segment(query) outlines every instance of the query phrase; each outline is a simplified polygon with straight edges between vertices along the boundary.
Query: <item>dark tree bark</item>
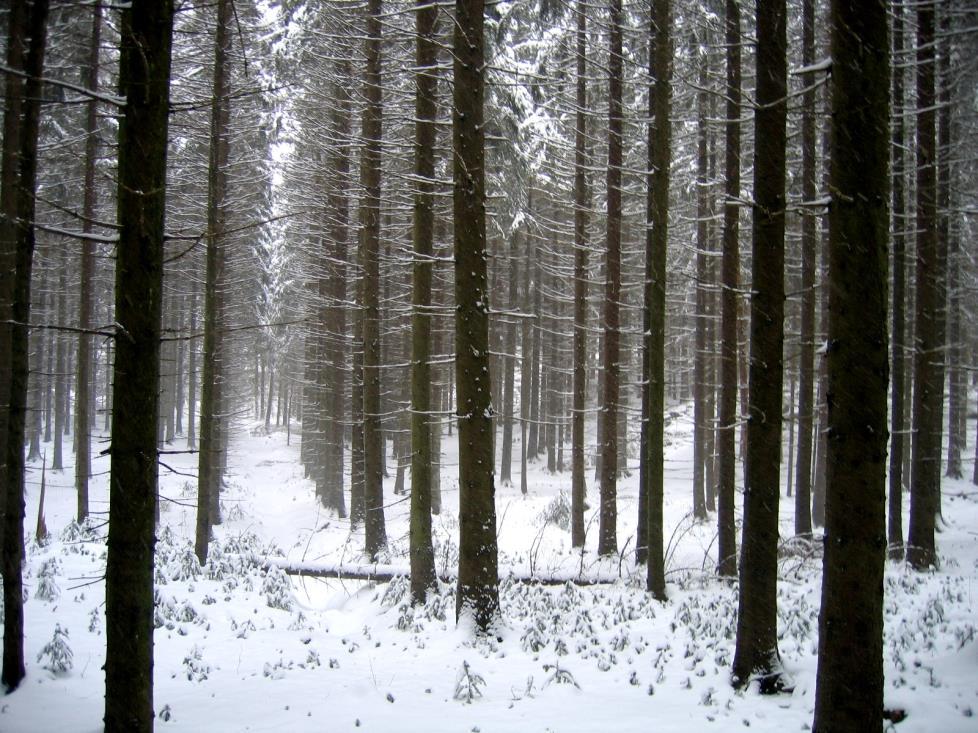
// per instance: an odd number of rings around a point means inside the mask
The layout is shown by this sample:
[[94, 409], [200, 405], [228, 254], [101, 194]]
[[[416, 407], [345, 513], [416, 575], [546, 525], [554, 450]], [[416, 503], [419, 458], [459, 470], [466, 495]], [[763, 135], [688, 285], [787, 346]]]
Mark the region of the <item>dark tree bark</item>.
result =
[[587, 22], [586, 9], [582, 0], [578, 0], [576, 7], [576, 89], [574, 195], [574, 289], [573, 392], [571, 464], [572, 480], [571, 513], [571, 539], [573, 547], [583, 547], [585, 540], [584, 507], [586, 499], [585, 430], [587, 351], [588, 246], [587, 237], [588, 213], [590, 202], [586, 170], [589, 160], [587, 144], [587, 120], [585, 112], [587, 108]]
[[[502, 389], [502, 405], [503, 433], [500, 454], [500, 480], [502, 485], [509, 487], [512, 483], [512, 459], [514, 412], [516, 345], [517, 323], [510, 317], [502, 324], [505, 330], [504, 361], [504, 375]], [[518, 265], [518, 235], [514, 233], [510, 239], [508, 258], [509, 262], [508, 291], [508, 307], [511, 313], [519, 310]]]
[[[695, 346], [693, 388], [694, 417], [693, 498], [693, 512], [695, 520], [707, 519], [706, 488], [707, 436], [712, 433], [711, 421], [712, 415], [707, 410], [707, 363], [712, 355], [707, 353], [707, 309], [709, 280], [707, 276], [709, 240], [709, 202], [710, 194], [708, 178], [708, 125], [707, 120], [709, 88], [708, 61], [705, 53], [701, 52], [698, 61], [698, 87], [696, 98], [697, 133], [696, 174], [696, 267], [694, 340]], [[693, 42], [698, 44], [698, 40], [694, 35]]]
[[[900, 64], [894, 64], [892, 71], [892, 106], [895, 113], [891, 122], [892, 152], [891, 168], [892, 176], [892, 231], [893, 275], [891, 338], [891, 413], [889, 469], [888, 540], [890, 556], [894, 559], [903, 558], [903, 495], [904, 475], [903, 466], [907, 442], [906, 435], [905, 397], [908, 386], [906, 375], [906, 269], [905, 178], [906, 174], [905, 135], [903, 109], [905, 103], [904, 84], [904, 70]], [[904, 21], [902, 0], [893, 0], [891, 10], [893, 21], [892, 45], [894, 58], [902, 58], [904, 53]]]
[[230, 26], [232, 15], [231, 0], [218, 0], [211, 110], [208, 179], [206, 272], [204, 319], [203, 369], [201, 384], [199, 457], [198, 462], [198, 498], [196, 520], [195, 552], [201, 565], [207, 561], [212, 526], [219, 522], [219, 495], [221, 479], [221, 431], [222, 366], [223, 344], [220, 291], [223, 286], [223, 244], [226, 218], [227, 170], [229, 155], [229, 124], [230, 116], [229, 81], [230, 68], [228, 58], [231, 43]]
[[939, 37], [938, 145], [937, 149], [939, 233], [941, 244], [942, 277], [941, 302], [946, 304], [946, 310], [942, 311], [943, 330], [946, 334], [946, 367], [948, 387], [948, 447], [946, 476], [958, 479], [963, 477], [962, 454], [966, 443], [963, 417], [966, 390], [963, 384], [961, 364], [959, 272], [957, 227], [952, 225], [952, 140], [954, 81], [951, 69], [951, 3], [942, 6]]
[[646, 433], [646, 453], [642, 456], [647, 529], [647, 590], [658, 600], [666, 600], [664, 557], [663, 516], [664, 416], [665, 381], [666, 261], [668, 237], [668, 217], [671, 141], [670, 116], [673, 49], [670, 34], [670, 0], [655, 0], [650, 35], [650, 75], [656, 80], [650, 94], [650, 117], [653, 121], [648, 130], [649, 173], [647, 203], [645, 309], [646, 327], [644, 358], [647, 376], [643, 390], [643, 429]]
[[[811, 489], [814, 410], [815, 306], [816, 222], [815, 213], [803, 207], [801, 226], [802, 259], [798, 402], [798, 439], [795, 472], [795, 535], [806, 536], [811, 534]], [[802, 197], [805, 202], [813, 202], [816, 196], [815, 73], [803, 76], [804, 93], [802, 105]], [[815, 0], [803, 0], [803, 42], [802, 65], [809, 68], [814, 62], [815, 46]]]
[[749, 410], [737, 642], [733, 666], [734, 685], [741, 686], [758, 679], [762, 692], [771, 693], [784, 689], [785, 684], [777, 644], [777, 560], [783, 377], [784, 272], [786, 95], [786, 13], [784, 0], [759, 0], [757, 7], [757, 106], [755, 114], [755, 135], [751, 321], [749, 383]]
[[[1, 200], [4, 217], [2, 224], [2, 247], [13, 270], [4, 273], [3, 291], [0, 298], [9, 305], [10, 322], [5, 337], [10, 350], [0, 354], [5, 374], [9, 379], [7, 402], [6, 444], [2, 445], [5, 483], [0, 494], [4, 510], [0, 567], [3, 583], [3, 657], [0, 681], [8, 692], [15, 690], [25, 676], [23, 596], [24, 526], [24, 483], [25, 477], [24, 444], [29, 366], [28, 331], [31, 300], [31, 275], [35, 245], [34, 225], [38, 139], [48, 8], [48, 0], [17, 3], [8, 20], [8, 62], [12, 60], [14, 69], [22, 69], [26, 78], [22, 83], [12, 83], [13, 74], [7, 74], [4, 131], [13, 130], [10, 151], [4, 145]], [[12, 122], [7, 118], [17, 115]]]
[[364, 193], [361, 205], [363, 288], [363, 323], [362, 330], [363, 366], [363, 430], [365, 553], [375, 561], [387, 544], [383, 505], [384, 443], [381, 422], [381, 354], [379, 298], [380, 292], [380, 225], [382, 108], [381, 67], [381, 0], [368, 0], [366, 24], [364, 95], [366, 102], [362, 118], [362, 133], [364, 148], [361, 154], [361, 183]]
[[720, 576], [733, 577], [737, 572], [735, 509], [735, 490], [738, 369], [738, 295], [740, 256], [739, 252], [740, 136], [741, 63], [740, 9], [737, 0], [727, 0], [725, 20], [726, 62], [725, 193], [723, 221], [723, 245], [721, 267], [721, 317], [720, 336], [721, 346], [717, 441], [717, 472], [718, 572]]
[[157, 491], [157, 421], [163, 270], [166, 166], [173, 3], [169, 0], [138, 0], [121, 12], [120, 92], [127, 101], [119, 128], [118, 201], [119, 242], [116, 269], [116, 320], [120, 327], [116, 339], [110, 475], [110, 516], [106, 578], [105, 732], [153, 731], [153, 577]]
[[453, 193], [456, 304], [455, 343], [458, 417], [460, 536], [456, 617], [470, 616], [479, 629], [486, 632], [499, 616], [498, 573], [494, 495], [488, 328], [487, 256], [485, 206], [484, 53], [484, 0], [455, 0], [453, 116]]
[[623, 67], [622, 56], [622, 0], [610, 0], [609, 94], [606, 238], [606, 275], [604, 309], [603, 378], [602, 415], [598, 438], [601, 457], [598, 554], [605, 555], [617, 552], [617, 526], [618, 428], [619, 391], [621, 268], [621, 228], [622, 206], [621, 199], [623, 119], [622, 90]]
[[[198, 382], [197, 373], [197, 353], [196, 340], [190, 340], [187, 346], [188, 353], [187, 358], [187, 413], [188, 417], [187, 438], [187, 447], [192, 450], [196, 447], [197, 438], [196, 431], [197, 387]], [[198, 282], [194, 278], [190, 299], [190, 304], [188, 309], [189, 323], [188, 330], [190, 334], [196, 334], [197, 326], [197, 308], [199, 288]]]
[[411, 360], [411, 467], [410, 556], [412, 601], [417, 604], [424, 604], [429, 589], [436, 584], [431, 528], [431, 473], [440, 469], [432, 457], [431, 346], [431, 308], [434, 231], [435, 155], [437, 100], [437, 7], [424, 0], [417, 0], [416, 23], [416, 75], [415, 172], [417, 179], [414, 201], [413, 240], [414, 245]]
[[344, 81], [351, 78], [350, 62], [344, 59], [339, 66], [340, 81], [334, 86], [336, 102], [332, 122], [337, 141], [334, 145], [331, 160], [331, 173], [335, 177], [330, 198], [332, 213], [331, 241], [332, 276], [327, 284], [330, 302], [327, 311], [327, 383], [331, 391], [325, 414], [328, 428], [325, 440], [327, 453], [322, 478], [324, 484], [320, 490], [327, 506], [337, 512], [338, 517], [345, 518], [347, 514], [344, 491], [344, 462], [345, 444], [344, 411], [346, 403], [347, 373], [347, 348], [343, 336], [346, 332], [347, 271], [349, 255], [349, 191], [350, 161], [349, 142], [351, 129], [352, 105], [351, 91]]
[[935, 61], [934, 44], [935, 8], [930, 3], [917, 6], [917, 122], [916, 223], [917, 239], [912, 457], [910, 514], [907, 559], [915, 569], [922, 570], [936, 566], [935, 525], [939, 508], [943, 386], [943, 339], [940, 332], [941, 286], [940, 245], [937, 234], [937, 194], [935, 140]]
[[885, 561], [885, 506], [887, 427], [887, 338], [888, 138], [883, 133], [889, 124], [889, 51], [885, 3], [856, 0], [832, 0], [832, 120], [829, 301], [828, 350], [828, 445], [826, 487], [826, 516], [814, 731], [881, 731], [883, 727], [883, 576]]

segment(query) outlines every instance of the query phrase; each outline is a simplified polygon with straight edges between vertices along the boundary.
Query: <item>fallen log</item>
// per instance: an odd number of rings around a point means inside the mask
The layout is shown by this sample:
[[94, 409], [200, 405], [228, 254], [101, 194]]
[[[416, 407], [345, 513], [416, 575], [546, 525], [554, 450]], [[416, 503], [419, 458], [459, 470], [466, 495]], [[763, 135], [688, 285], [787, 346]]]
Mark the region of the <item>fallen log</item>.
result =
[[[392, 565], [380, 564], [324, 564], [292, 561], [275, 558], [264, 558], [258, 562], [265, 570], [274, 567], [289, 575], [382, 583], [390, 582], [399, 577], [410, 577], [409, 569]], [[547, 575], [520, 573], [513, 569], [507, 570], [500, 568], [499, 579], [535, 585], [556, 586], [569, 583], [576, 586], [610, 585], [619, 582], [628, 582], [630, 577], [614, 576], [610, 573], [588, 576], [572, 573], [554, 573]], [[457, 575], [439, 574], [439, 581], [452, 583], [457, 581]]]

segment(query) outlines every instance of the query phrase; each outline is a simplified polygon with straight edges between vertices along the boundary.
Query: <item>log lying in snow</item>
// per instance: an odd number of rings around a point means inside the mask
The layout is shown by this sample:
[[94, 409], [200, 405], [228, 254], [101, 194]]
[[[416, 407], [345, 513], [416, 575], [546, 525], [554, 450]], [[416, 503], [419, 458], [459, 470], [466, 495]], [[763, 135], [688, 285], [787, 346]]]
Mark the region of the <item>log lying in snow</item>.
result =
[[[393, 565], [377, 564], [323, 564], [291, 561], [277, 558], [265, 558], [259, 562], [265, 570], [274, 567], [289, 575], [362, 581], [378, 583], [389, 582], [398, 577], [410, 577], [409, 569]], [[564, 585], [568, 583], [579, 586], [608, 585], [618, 582], [627, 582], [628, 578], [606, 573], [588, 577], [572, 573], [556, 573], [543, 576], [519, 573], [513, 570], [506, 572], [504, 568], [500, 568], [500, 580], [511, 579], [517, 582], [542, 585]], [[444, 582], [456, 582], [457, 576], [441, 574], [438, 578]]]

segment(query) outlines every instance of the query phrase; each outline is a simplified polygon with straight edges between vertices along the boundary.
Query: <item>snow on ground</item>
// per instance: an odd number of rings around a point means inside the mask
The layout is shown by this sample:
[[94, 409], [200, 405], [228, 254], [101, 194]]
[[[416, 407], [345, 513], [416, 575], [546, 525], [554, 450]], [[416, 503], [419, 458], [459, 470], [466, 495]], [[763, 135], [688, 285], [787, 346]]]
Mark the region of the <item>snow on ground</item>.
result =
[[[661, 605], [643, 593], [643, 572], [632, 565], [638, 470], [620, 483], [618, 538], [623, 557], [601, 561], [595, 556], [597, 491], [589, 480], [588, 551], [572, 552], [568, 528], [559, 526], [559, 494], [569, 492], [570, 474], [549, 475], [539, 462], [530, 465], [528, 497], [519, 495], [518, 460], [514, 467], [515, 486], [496, 487], [503, 622], [496, 635], [481, 639], [454, 623], [454, 588], [444, 584], [423, 608], [412, 609], [405, 579], [382, 584], [289, 577], [278, 570], [262, 571], [261, 558], [313, 563], [361, 562], [362, 532], [320, 509], [284, 432], [244, 431], [234, 439], [223, 513], [208, 567], [200, 569], [193, 555], [194, 481], [195, 455], [169, 455], [161, 475], [162, 511], [158, 545], [155, 651], [155, 706], [159, 731], [531, 731], [588, 732], [613, 727], [618, 731], [808, 730], [814, 705], [820, 560], [810, 545], [785, 550], [780, 567], [780, 651], [796, 685], [793, 694], [771, 697], [733, 691], [728, 683], [736, 623], [736, 592], [715, 578], [715, 526], [691, 522], [691, 429], [688, 414], [673, 414], [666, 466], [666, 530], [670, 601]], [[17, 692], [0, 700], [0, 730], [11, 733], [42, 731], [100, 731], [103, 706], [105, 527], [102, 520], [81, 531], [71, 523], [75, 504], [71, 466], [47, 474], [46, 522], [55, 539], [39, 548], [31, 531], [25, 576], [27, 677]], [[895, 729], [904, 733], [978, 731], [978, 613], [978, 493], [969, 483], [944, 480], [944, 531], [938, 536], [943, 568], [926, 576], [889, 563], [886, 578], [886, 703], [909, 714]], [[445, 510], [434, 521], [438, 572], [450, 571], [457, 556], [457, 486], [454, 438], [446, 438], [442, 469]], [[407, 501], [393, 495], [393, 476], [386, 484], [389, 564], [407, 568]], [[509, 571], [621, 578], [616, 582], [592, 587], [526, 585], [505, 579]], [[105, 512], [108, 458], [96, 458], [93, 509]], [[35, 526], [40, 472], [35, 464], [30, 474], [27, 527]], [[782, 537], [791, 537], [793, 501], [782, 499]]]

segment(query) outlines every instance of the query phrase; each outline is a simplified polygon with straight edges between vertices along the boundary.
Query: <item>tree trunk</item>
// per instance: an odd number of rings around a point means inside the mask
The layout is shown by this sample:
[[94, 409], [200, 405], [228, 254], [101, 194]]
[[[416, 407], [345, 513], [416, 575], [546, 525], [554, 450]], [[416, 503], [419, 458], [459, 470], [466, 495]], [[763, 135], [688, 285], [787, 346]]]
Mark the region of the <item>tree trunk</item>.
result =
[[[89, 510], [89, 480], [91, 473], [90, 451], [91, 447], [93, 360], [91, 335], [80, 333], [78, 339], [78, 346], [75, 399], [75, 485], [77, 498], [76, 521], [80, 524], [86, 520]], [[95, 213], [97, 193], [95, 178], [98, 149], [97, 125], [98, 111], [97, 102], [93, 98], [87, 102], [85, 129], [85, 151], [82, 231], [87, 234], [92, 232]], [[92, 315], [94, 304], [93, 282], [95, 273], [95, 241], [83, 238], [79, 275], [80, 290], [79, 299], [79, 326], [83, 331], [93, 329]], [[94, 2], [88, 60], [83, 75], [83, 85], [97, 93], [101, 38], [101, 2]]]
[[725, 194], [721, 272], [721, 333], [720, 384], [718, 402], [717, 467], [718, 574], [725, 577], [734, 577], [737, 572], [735, 509], [735, 494], [738, 364], [738, 330], [737, 325], [740, 258], [739, 252], [740, 134], [741, 58], [740, 10], [738, 0], [727, 0], [725, 21], [726, 61]]
[[173, 3], [166, 0], [159, 2], [137, 2], [121, 11], [120, 93], [127, 101], [119, 128], [118, 201], [119, 240], [116, 265], [116, 322], [121, 325], [116, 338], [115, 385], [110, 468], [110, 517], [106, 571], [105, 729], [106, 733], [153, 731], [153, 648], [155, 509], [157, 502], [157, 456], [156, 451], [163, 268], [167, 135]]
[[696, 98], [697, 121], [696, 206], [697, 215], [696, 228], [695, 342], [693, 391], [694, 413], [693, 502], [694, 519], [701, 520], [707, 519], [705, 479], [707, 436], [711, 431], [707, 409], [707, 394], [708, 386], [706, 379], [708, 355], [706, 338], [707, 326], [709, 220], [709, 187], [707, 175], [708, 154], [707, 100], [709, 89], [708, 67], [706, 54], [701, 52], [698, 61], [698, 88]]
[[0, 301], [9, 303], [10, 324], [5, 336], [10, 350], [1, 354], [4, 376], [8, 376], [6, 444], [2, 445], [5, 483], [0, 494], [4, 509], [0, 571], [3, 582], [3, 657], [0, 681], [9, 693], [17, 688], [25, 675], [24, 648], [23, 581], [24, 541], [24, 442], [29, 364], [28, 337], [31, 297], [31, 274], [35, 244], [34, 224], [38, 138], [48, 7], [48, 0], [35, 0], [27, 3], [17, 3], [8, 20], [8, 62], [14, 69], [23, 69], [27, 80], [15, 82], [13, 73], [6, 76], [4, 131], [15, 130], [9, 141], [14, 150], [9, 150], [4, 139], [1, 201], [4, 217], [2, 228], [2, 250], [9, 256], [5, 264], [14, 266], [5, 275]]
[[[501, 485], [509, 487], [512, 483], [512, 462], [515, 382], [516, 340], [517, 323], [512, 315], [504, 324], [505, 331], [504, 362], [503, 397], [502, 406], [503, 431], [500, 461], [500, 477]], [[508, 309], [512, 314], [519, 310], [519, 290], [518, 253], [517, 236], [515, 232], [511, 237], [508, 256], [509, 261], [508, 294]]]
[[915, 569], [922, 570], [936, 566], [935, 527], [939, 507], [943, 385], [943, 340], [940, 333], [941, 285], [940, 243], [937, 234], [937, 193], [935, 139], [935, 101], [934, 5], [925, 4], [917, 7], [917, 163], [916, 220], [917, 242], [912, 456], [910, 514], [907, 559]]
[[646, 245], [647, 270], [645, 288], [646, 331], [645, 360], [648, 366], [648, 378], [643, 388], [646, 394], [643, 427], [647, 432], [647, 454], [641, 457], [645, 463], [648, 558], [647, 571], [647, 589], [657, 600], [666, 601], [664, 557], [663, 496], [664, 434], [666, 288], [666, 269], [671, 143], [670, 115], [673, 48], [670, 35], [670, 0], [655, 0], [650, 40], [655, 49], [650, 49], [650, 73], [656, 81], [650, 97], [650, 117], [655, 123], [649, 127], [649, 160], [650, 164]]
[[459, 424], [459, 478], [460, 536], [456, 618], [470, 615], [480, 630], [488, 631], [498, 617], [499, 609], [490, 393], [486, 231], [485, 206], [485, 136], [483, 107], [485, 83], [484, 0], [455, 0], [453, 115], [453, 195], [456, 309], [456, 371]]
[[[904, 152], [905, 140], [903, 109], [905, 103], [904, 84], [905, 71], [902, 64], [894, 64], [892, 71], [892, 108], [895, 113], [891, 123], [892, 149], [892, 251], [893, 255], [891, 345], [891, 410], [889, 468], [888, 543], [891, 559], [902, 559], [904, 550], [903, 535], [903, 495], [904, 475], [903, 466], [907, 442], [906, 438], [905, 395], [909, 387], [906, 376], [906, 329], [905, 320], [907, 236], [905, 218], [906, 207], [905, 196], [906, 157]], [[892, 52], [893, 58], [904, 58], [904, 27], [903, 0], [893, 0], [891, 10], [893, 18]]]
[[574, 284], [573, 393], [571, 464], [572, 480], [571, 513], [571, 535], [572, 547], [583, 547], [585, 540], [584, 506], [586, 499], [585, 430], [587, 351], [588, 247], [587, 230], [590, 201], [586, 170], [589, 163], [587, 143], [587, 120], [585, 112], [588, 104], [587, 85], [587, 15], [583, 0], [578, 0], [576, 7], [576, 96], [574, 194]]
[[743, 686], [758, 679], [762, 692], [773, 693], [785, 688], [777, 643], [777, 564], [783, 374], [785, 166], [786, 100], [786, 25], [784, 0], [759, 0], [757, 7], [757, 108], [755, 114], [755, 137], [751, 320], [749, 384], [749, 416], [737, 641], [732, 673], [735, 686]]
[[364, 148], [361, 154], [361, 185], [364, 192], [361, 204], [363, 287], [363, 441], [365, 532], [365, 554], [376, 561], [387, 543], [383, 508], [384, 442], [381, 423], [381, 355], [379, 299], [381, 160], [382, 113], [381, 66], [381, 0], [368, 0], [366, 24], [364, 95], [366, 102], [362, 118], [362, 133]]
[[[814, 410], [815, 306], [816, 220], [814, 213], [805, 207], [801, 211], [801, 245], [802, 251], [800, 339], [799, 358], [797, 462], [795, 468], [795, 534], [801, 536], [811, 535], [811, 489]], [[803, 84], [806, 90], [803, 97], [802, 122], [802, 197], [805, 203], [815, 201], [816, 187], [815, 74], [804, 75]], [[814, 41], [815, 13], [814, 0], [803, 0], [803, 42], [802, 65], [809, 68], [814, 62]]]
[[855, 0], [832, 1], [832, 121], [830, 234], [828, 392], [829, 432], [826, 485], [826, 516], [814, 731], [881, 731], [883, 727], [883, 579], [885, 560], [885, 509], [887, 421], [887, 260], [888, 138], [878, 133], [889, 123], [889, 53], [885, 4]]
[[416, 604], [424, 604], [428, 590], [436, 585], [431, 523], [431, 472], [439, 470], [436, 461], [433, 468], [432, 444], [431, 359], [432, 280], [434, 241], [435, 150], [437, 106], [437, 76], [434, 70], [438, 60], [437, 31], [438, 9], [426, 0], [417, 0], [416, 25], [416, 74], [415, 172], [417, 179], [414, 198], [413, 239], [414, 247], [411, 352], [411, 467], [410, 556], [412, 601]]
[[598, 553], [602, 555], [617, 553], [617, 527], [618, 425], [620, 337], [619, 330], [621, 290], [621, 226], [622, 208], [621, 199], [623, 115], [622, 98], [622, 0], [610, 0], [609, 93], [606, 238], [606, 276], [604, 309], [603, 394], [602, 405], [603, 419], [598, 439], [601, 455], [599, 529]]
[[204, 326], [203, 371], [201, 383], [199, 452], [198, 461], [198, 499], [196, 521], [195, 552], [201, 564], [206, 563], [212, 526], [218, 522], [219, 506], [222, 403], [221, 370], [222, 345], [221, 290], [223, 283], [223, 245], [226, 216], [227, 168], [229, 157], [229, 123], [230, 113], [228, 56], [230, 49], [231, 0], [218, 0], [213, 87], [211, 109], [208, 178], [206, 271]]

